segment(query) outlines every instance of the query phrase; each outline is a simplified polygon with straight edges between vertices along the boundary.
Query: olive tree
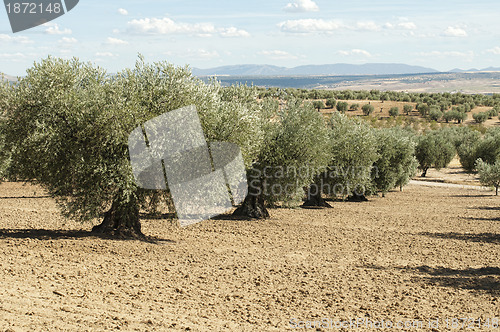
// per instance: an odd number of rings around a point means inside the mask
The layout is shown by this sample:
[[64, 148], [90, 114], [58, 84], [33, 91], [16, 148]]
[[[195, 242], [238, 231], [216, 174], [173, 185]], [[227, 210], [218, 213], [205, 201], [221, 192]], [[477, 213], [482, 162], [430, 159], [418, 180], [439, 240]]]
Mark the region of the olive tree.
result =
[[496, 196], [498, 196], [500, 185], [500, 159], [495, 162], [496, 163], [490, 164], [485, 162], [481, 159], [478, 159], [476, 163], [476, 167], [478, 171], [481, 183], [486, 186], [491, 186], [495, 188]]
[[13, 86], [2, 76], [0, 76], [0, 179], [7, 177], [9, 172], [10, 160], [11, 156], [10, 151], [6, 145], [5, 135], [5, 131], [6, 117], [7, 111], [10, 104], [10, 98], [13, 92]]
[[331, 107], [329, 108], [334, 108], [336, 106], [337, 100], [334, 98], [328, 98], [326, 102], [326, 106]]
[[374, 106], [370, 104], [366, 104], [362, 106], [362, 108], [363, 114], [368, 116], [369, 115], [373, 113], [374, 111]]
[[376, 134], [377, 150], [379, 156], [374, 165], [372, 177], [374, 189], [384, 194], [395, 187], [400, 187], [400, 191], [405, 186], [414, 175], [418, 166], [418, 163], [415, 157], [415, 149], [416, 145], [414, 137], [411, 133], [397, 127], [393, 128], [385, 128], [377, 130]]
[[336, 108], [339, 112], [344, 113], [348, 110], [349, 106], [347, 102], [341, 101], [336, 103]]
[[408, 115], [412, 112], [414, 108], [413, 107], [412, 105], [406, 104], [405, 104], [403, 108], [405, 114]]
[[146, 64], [141, 57], [134, 68], [125, 70], [115, 75], [108, 75], [105, 71], [74, 59], [66, 60], [49, 57], [27, 70], [27, 75], [19, 82], [10, 101], [5, 129], [7, 143], [12, 151], [12, 169], [14, 178], [39, 184], [59, 203], [65, 215], [83, 221], [91, 221], [104, 216], [101, 224], [94, 227], [93, 231], [123, 237], [143, 238], [139, 217], [140, 207], [148, 208], [147, 204], [158, 192], [141, 189], [136, 184], [129, 159], [128, 136], [134, 129], [147, 121], [164, 113], [189, 105], [196, 105], [208, 140], [224, 140], [240, 145], [248, 163], [251, 155], [258, 151], [261, 134], [256, 127], [260, 114], [258, 105], [250, 107], [234, 101], [224, 101], [220, 85], [203, 83], [191, 75], [189, 68], [178, 68], [165, 62]]
[[419, 167], [422, 171], [422, 177], [425, 177], [429, 168], [433, 167], [439, 169], [445, 167], [449, 164], [456, 154], [455, 148], [451, 141], [446, 138], [440, 131], [434, 131], [423, 135], [419, 139], [416, 148], [415, 155], [419, 163]]
[[[329, 159], [328, 142], [328, 133], [324, 117], [314, 110], [310, 103], [304, 103], [300, 100], [288, 100], [280, 111], [275, 104], [274, 109], [274, 118], [264, 125], [263, 136], [263, 143], [254, 158], [252, 167], [248, 172], [249, 192], [244, 202], [233, 214], [239, 216], [257, 218], [266, 218], [268, 214], [265, 204], [273, 204], [301, 199], [303, 194], [303, 188], [311, 183], [316, 175], [326, 166]], [[272, 105], [265, 108], [273, 109]]]
[[397, 107], [391, 107], [389, 111], [389, 115], [392, 117], [395, 117], [399, 115], [399, 108]]
[[317, 109], [318, 113], [321, 109], [324, 109], [326, 107], [324, 102], [320, 100], [316, 101], [314, 101], [313, 104], [314, 108]]
[[473, 115], [473, 119], [474, 119], [476, 123], [480, 124], [486, 122], [486, 121], [488, 118], [488, 113], [484, 112], [479, 112], [481, 113], [474, 113]]
[[329, 206], [322, 198], [322, 194], [326, 194], [330, 196], [361, 196], [371, 191], [371, 173], [373, 164], [378, 157], [376, 150], [376, 141], [373, 131], [366, 122], [355, 118], [350, 118], [343, 114], [335, 113], [331, 117], [328, 123], [328, 150], [330, 159], [325, 170], [315, 178], [314, 183], [309, 187], [305, 206]]

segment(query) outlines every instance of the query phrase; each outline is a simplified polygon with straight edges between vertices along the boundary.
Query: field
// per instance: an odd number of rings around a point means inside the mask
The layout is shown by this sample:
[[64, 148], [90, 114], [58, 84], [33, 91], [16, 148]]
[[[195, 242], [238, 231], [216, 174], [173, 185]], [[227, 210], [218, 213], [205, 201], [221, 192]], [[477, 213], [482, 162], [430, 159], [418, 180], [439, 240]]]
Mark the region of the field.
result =
[[418, 74], [394, 75], [367, 75], [335, 76], [278, 76], [274, 77], [256, 76], [222, 76], [218, 77], [222, 84], [226, 86], [237, 84], [246, 84], [267, 87], [319, 89], [336, 90], [366, 90], [395, 91], [440, 93], [443, 92], [460, 92], [468, 94], [487, 94], [500, 93], [500, 72], [465, 72], [463, 73], [440, 73]]
[[[185, 331], [268, 331], [293, 329], [301, 321], [365, 319], [365, 325], [382, 320], [427, 326], [429, 319], [440, 319], [438, 331], [446, 330], [444, 319], [468, 317], [478, 319], [500, 318], [500, 199], [490, 191], [410, 185], [402, 192], [390, 192], [385, 198], [375, 197], [365, 203], [332, 202], [334, 209], [271, 209], [271, 219], [264, 221], [242, 221], [224, 217], [181, 229], [168, 219], [143, 218], [143, 231], [155, 242], [121, 241], [89, 236], [87, 232], [91, 227], [63, 219], [53, 201], [40, 188], [16, 183], [3, 183], [0, 190], [0, 331], [90, 330]], [[374, 330], [362, 324], [359, 330]], [[439, 173], [449, 177], [453, 171]]]
[[[358, 104], [360, 109], [356, 111], [349, 111], [345, 113], [350, 116], [360, 116], [364, 118], [361, 108], [364, 104], [369, 104], [373, 105], [374, 109], [372, 116], [374, 119], [381, 120], [386, 120], [390, 118], [389, 111], [392, 107], [398, 107], [400, 116], [404, 119], [420, 120], [419, 121], [428, 125], [429, 121], [420, 115], [415, 109], [416, 103], [407, 102], [387, 101], [359, 100], [347, 100], [348, 105]], [[492, 107], [479, 106], [481, 107], [475, 107], [471, 112], [467, 113], [467, 118], [464, 124], [467, 125], [477, 125], [473, 118], [473, 114], [489, 111]], [[485, 121], [482, 125], [487, 128], [500, 126], [500, 120], [498, 117], [494, 117]], [[413, 111], [407, 116], [403, 111], [405, 105], [410, 105], [413, 107]], [[336, 109], [332, 108], [324, 108], [321, 113], [327, 114], [336, 112]], [[445, 125], [455, 126], [457, 125], [455, 121], [446, 124], [444, 120], [440, 120], [438, 124]], [[326, 100], [320, 100], [322, 101], [326, 103]]]

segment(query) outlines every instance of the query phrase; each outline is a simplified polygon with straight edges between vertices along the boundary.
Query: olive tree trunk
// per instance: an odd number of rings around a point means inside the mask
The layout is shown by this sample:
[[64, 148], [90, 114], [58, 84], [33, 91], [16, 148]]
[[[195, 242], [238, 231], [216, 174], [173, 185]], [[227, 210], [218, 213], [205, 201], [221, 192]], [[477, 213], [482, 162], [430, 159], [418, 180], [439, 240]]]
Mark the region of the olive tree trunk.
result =
[[303, 207], [307, 208], [308, 207], [321, 207], [332, 208], [332, 206], [325, 201], [322, 196], [322, 193], [321, 186], [315, 183], [312, 183], [307, 189], [307, 194], [306, 200], [302, 206]]
[[142, 239], [145, 237], [141, 230], [141, 226], [139, 218], [139, 205], [136, 196], [132, 195], [125, 197], [121, 194], [119, 194], [108, 211], [104, 215], [102, 223], [92, 228], [92, 233], [107, 235], [114, 237], [128, 239]]
[[248, 193], [240, 207], [239, 207], [233, 212], [233, 216], [239, 217], [260, 219], [264, 219], [269, 218], [269, 213], [265, 205], [265, 201], [263, 193], [264, 184], [264, 180], [256, 176], [256, 172], [248, 171]]

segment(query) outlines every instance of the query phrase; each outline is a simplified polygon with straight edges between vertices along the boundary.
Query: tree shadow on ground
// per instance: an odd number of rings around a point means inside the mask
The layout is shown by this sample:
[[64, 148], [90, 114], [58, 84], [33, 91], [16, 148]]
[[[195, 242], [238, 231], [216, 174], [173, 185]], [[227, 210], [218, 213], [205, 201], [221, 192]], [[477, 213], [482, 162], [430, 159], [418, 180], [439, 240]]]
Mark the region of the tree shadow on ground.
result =
[[41, 196], [18, 196], [4, 197], [0, 197], [0, 200], [5, 200], [22, 199], [44, 199], [51, 198], [51, 196], [45, 195]]
[[495, 197], [495, 193], [493, 191], [491, 195], [491, 193], [479, 194], [461, 194], [451, 195], [448, 197], [459, 198], [478, 198], [491, 197]]
[[496, 296], [500, 296], [500, 268], [496, 267], [471, 268], [463, 269], [454, 269], [442, 267], [431, 267], [427, 266], [411, 267], [386, 267], [370, 265], [359, 267], [377, 270], [387, 270], [394, 269], [401, 270], [407, 273], [413, 274], [412, 282], [422, 282], [435, 286], [480, 291], [484, 291]]
[[26, 239], [49, 240], [75, 239], [98, 238], [107, 240], [134, 241], [134, 240], [156, 244], [165, 243], [175, 243], [175, 241], [167, 239], [163, 239], [156, 237], [147, 236], [143, 239], [139, 240], [135, 239], [123, 239], [103, 234], [91, 233], [93, 232], [82, 230], [58, 230], [36, 229], [0, 229], [0, 239]]
[[486, 291], [494, 295], [500, 295], [500, 268], [496, 267], [491, 267], [460, 269], [453, 269], [442, 267], [433, 268], [426, 266], [409, 269], [423, 276], [423, 280], [428, 283], [434, 285], [461, 289]]
[[177, 218], [175, 217], [177, 217], [175, 213], [165, 213], [161, 214], [155, 213], [140, 213], [140, 217], [141, 219], [150, 220], [172, 220]]
[[490, 211], [500, 211], [500, 206], [498, 207], [484, 206], [486, 207], [478, 207], [468, 208], [471, 209], [481, 210]]
[[425, 232], [419, 234], [421, 235], [436, 238], [442, 239], [446, 239], [461, 240], [474, 242], [487, 243], [500, 244], [500, 234], [490, 233], [467, 234], [457, 233], [434, 233]]
[[494, 217], [490, 218], [482, 217], [462, 217], [461, 219], [465, 220], [478, 221], [500, 221], [500, 217]]

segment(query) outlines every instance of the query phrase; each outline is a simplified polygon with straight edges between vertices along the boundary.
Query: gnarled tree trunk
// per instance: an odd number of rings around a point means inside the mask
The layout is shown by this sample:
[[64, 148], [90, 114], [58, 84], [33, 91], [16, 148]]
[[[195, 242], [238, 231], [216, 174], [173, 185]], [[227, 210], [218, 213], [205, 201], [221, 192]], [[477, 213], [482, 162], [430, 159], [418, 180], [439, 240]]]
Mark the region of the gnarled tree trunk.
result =
[[332, 208], [332, 206], [325, 201], [322, 196], [322, 192], [321, 188], [318, 184], [314, 183], [307, 188], [307, 196], [306, 200], [302, 206], [303, 207], [305, 208], [310, 207], [321, 207]]
[[260, 219], [264, 219], [269, 218], [269, 213], [265, 205], [264, 195], [263, 197], [264, 180], [258, 177], [255, 172], [249, 171], [248, 174], [248, 193], [240, 207], [239, 207], [233, 212], [233, 216], [240, 217]]
[[426, 177], [426, 176], [428, 169], [427, 167], [423, 169], [423, 173], [422, 173], [421, 177]]
[[112, 204], [111, 208], [105, 213], [103, 222], [92, 229], [92, 233], [107, 235], [114, 237], [126, 239], [143, 239], [145, 237], [141, 230], [141, 226], [139, 218], [139, 205], [136, 196], [133, 194], [129, 196], [125, 196], [121, 192]]

